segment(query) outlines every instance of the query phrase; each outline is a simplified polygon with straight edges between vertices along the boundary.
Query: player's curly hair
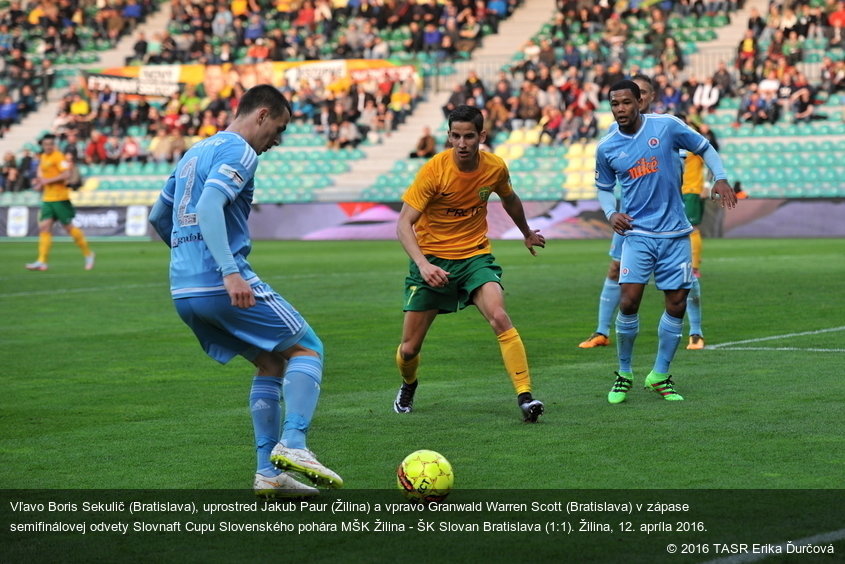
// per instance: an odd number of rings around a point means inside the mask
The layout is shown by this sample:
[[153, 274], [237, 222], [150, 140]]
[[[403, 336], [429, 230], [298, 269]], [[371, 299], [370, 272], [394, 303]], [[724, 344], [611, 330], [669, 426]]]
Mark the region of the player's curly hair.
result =
[[270, 84], [261, 84], [253, 87], [246, 91], [240, 99], [235, 117], [248, 114], [259, 108], [266, 108], [270, 110], [270, 116], [275, 118], [281, 116], [285, 110], [292, 115], [292, 110], [289, 102], [279, 90]]

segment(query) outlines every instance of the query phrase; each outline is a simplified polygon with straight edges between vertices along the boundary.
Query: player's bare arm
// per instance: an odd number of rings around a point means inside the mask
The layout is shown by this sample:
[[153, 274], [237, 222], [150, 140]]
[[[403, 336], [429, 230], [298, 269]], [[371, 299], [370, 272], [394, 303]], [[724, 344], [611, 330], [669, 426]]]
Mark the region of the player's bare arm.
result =
[[406, 253], [419, 269], [424, 281], [431, 287], [444, 287], [448, 282], [448, 277], [450, 273], [430, 263], [422, 252], [418, 244], [414, 230], [414, 225], [423, 214], [404, 202], [397, 224], [397, 237]]
[[539, 233], [539, 230], [533, 230], [528, 226], [523, 207], [520, 199], [516, 193], [512, 192], [509, 196], [503, 198], [502, 203], [505, 210], [520, 230], [524, 237], [524, 243], [526, 247], [533, 256], [536, 256], [536, 252], [533, 247], [536, 246], [541, 248], [545, 247], [545, 237]]
[[256, 302], [253, 291], [249, 284], [244, 280], [240, 273], [236, 272], [223, 277], [224, 286], [227, 292], [230, 297], [232, 306], [244, 309], [254, 306]]
[[633, 217], [627, 214], [620, 212], [614, 212], [610, 217], [609, 221], [611, 226], [615, 232], [621, 235], [624, 235], [626, 231], [633, 228]]
[[[712, 194], [715, 194], [719, 196], [720, 205], [724, 208], [735, 208], [737, 200], [736, 195], [733, 189], [726, 180], [722, 179], [715, 182], [711, 190]], [[712, 196], [715, 200], [715, 196]]]

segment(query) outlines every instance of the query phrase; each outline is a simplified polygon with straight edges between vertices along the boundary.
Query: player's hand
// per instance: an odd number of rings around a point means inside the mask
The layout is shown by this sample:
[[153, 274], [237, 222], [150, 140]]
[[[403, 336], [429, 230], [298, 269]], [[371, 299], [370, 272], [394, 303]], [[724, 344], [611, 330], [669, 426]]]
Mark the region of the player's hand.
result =
[[224, 285], [231, 300], [231, 306], [245, 309], [255, 305], [255, 298], [252, 289], [239, 273], [233, 273], [223, 277]]
[[445, 271], [439, 267], [428, 262], [419, 268], [422, 277], [426, 284], [432, 287], [445, 287], [449, 282], [448, 277], [450, 273]]
[[711, 190], [711, 199], [720, 199], [720, 205], [724, 208], [735, 208], [737, 200], [736, 195], [733, 189], [726, 180], [717, 180], [714, 184]]
[[627, 214], [620, 212], [615, 212], [610, 217], [610, 224], [614, 231], [620, 235], [624, 235], [624, 232], [633, 228], [633, 223], [632, 225], [633, 218]]
[[524, 238], [524, 244], [528, 249], [530, 253], [534, 256], [537, 254], [533, 247], [536, 246], [541, 248], [545, 248], [545, 240], [544, 236], [539, 233], [539, 230], [532, 230], [531, 234]]

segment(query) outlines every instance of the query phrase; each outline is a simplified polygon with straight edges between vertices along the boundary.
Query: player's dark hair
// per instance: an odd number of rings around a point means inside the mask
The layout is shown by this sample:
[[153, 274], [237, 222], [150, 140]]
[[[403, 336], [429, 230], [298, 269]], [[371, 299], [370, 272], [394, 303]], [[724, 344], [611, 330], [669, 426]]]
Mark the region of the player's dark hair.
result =
[[39, 141], [39, 144], [46, 140], [53, 141], [55, 142], [56, 139], [56, 135], [51, 133], [46, 133], [48, 134], [43, 135]]
[[240, 99], [235, 117], [248, 114], [260, 108], [268, 108], [271, 117], [276, 118], [281, 116], [285, 110], [292, 115], [291, 105], [288, 101], [277, 88], [268, 84], [261, 84], [253, 87], [246, 91]]
[[641, 99], [641, 92], [639, 86], [631, 80], [625, 79], [617, 82], [610, 87], [609, 93], [617, 91], [626, 90], [630, 90], [636, 99], [639, 100]]
[[476, 107], [465, 105], [459, 105], [448, 115], [448, 121], [449, 129], [451, 130], [453, 122], [465, 122], [472, 123], [479, 134], [483, 129], [484, 119], [480, 110]]
[[631, 77], [631, 81], [636, 83], [636, 81], [640, 81], [649, 84], [653, 92], [657, 92], [657, 86], [652, 78], [642, 73], [638, 73]]

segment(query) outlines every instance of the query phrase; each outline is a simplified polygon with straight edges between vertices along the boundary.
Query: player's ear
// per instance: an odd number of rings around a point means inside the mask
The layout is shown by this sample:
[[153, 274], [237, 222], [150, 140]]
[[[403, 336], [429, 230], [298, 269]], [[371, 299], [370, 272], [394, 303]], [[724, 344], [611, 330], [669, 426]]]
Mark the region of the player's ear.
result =
[[266, 119], [268, 119], [269, 113], [269, 109], [264, 107], [263, 107], [258, 110], [257, 114], [257, 118], [258, 124], [259, 126], [263, 124]]
[[487, 131], [482, 129], [479, 134], [479, 143], [483, 145], [486, 141], [487, 135]]

